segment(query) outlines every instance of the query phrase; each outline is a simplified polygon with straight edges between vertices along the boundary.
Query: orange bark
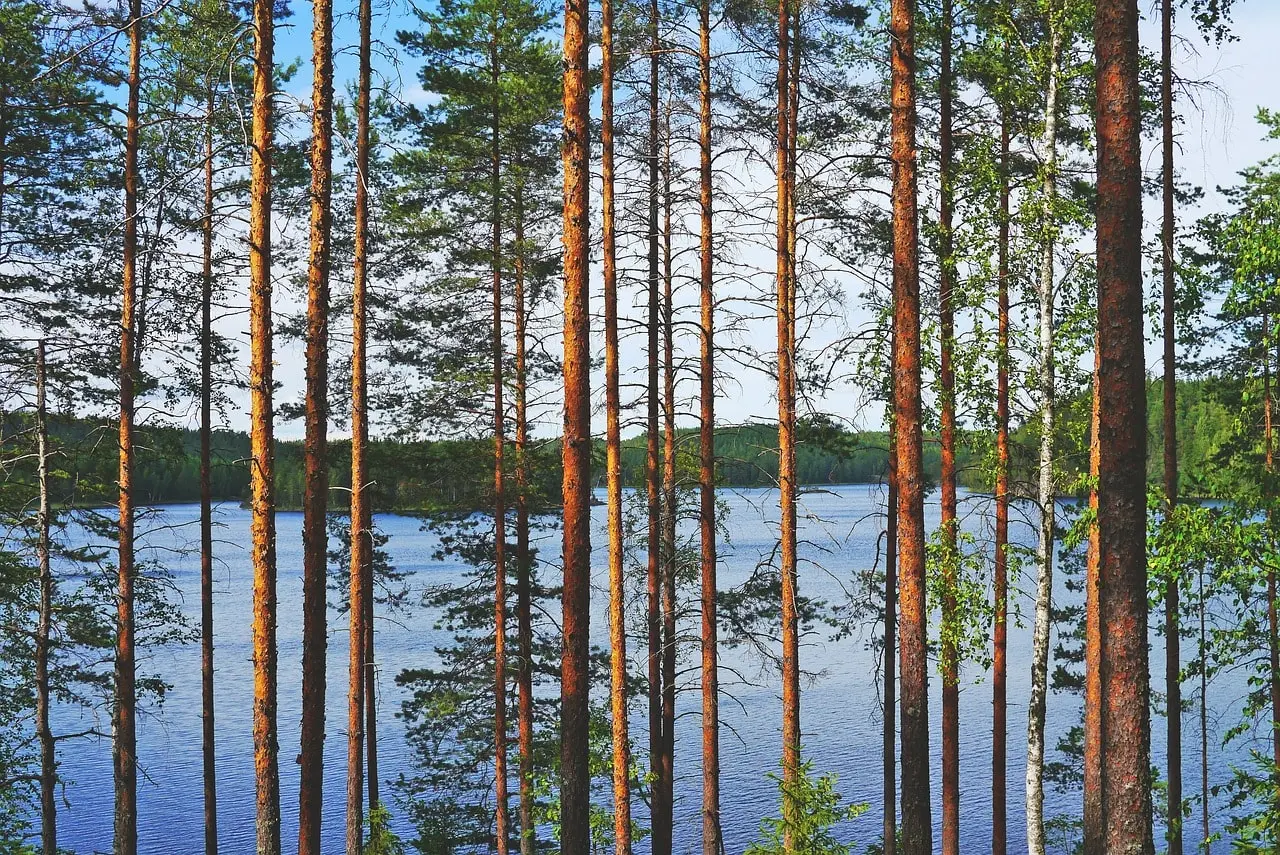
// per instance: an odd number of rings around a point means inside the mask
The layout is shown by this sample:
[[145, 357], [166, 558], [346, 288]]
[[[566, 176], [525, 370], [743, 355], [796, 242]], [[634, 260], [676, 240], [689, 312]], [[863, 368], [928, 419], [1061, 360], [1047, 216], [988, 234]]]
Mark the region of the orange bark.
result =
[[329, 483], [327, 454], [328, 388], [328, 329], [330, 264], [333, 61], [331, 0], [313, 0], [313, 69], [310, 211], [310, 249], [307, 285], [306, 378], [304, 459], [305, 473], [303, 504], [303, 646], [298, 855], [320, 855], [323, 796], [327, 635], [327, 503]]
[[[359, 855], [362, 849], [364, 785], [364, 738], [373, 704], [372, 693], [368, 691], [372, 675], [372, 523], [370, 481], [367, 466], [368, 419], [367, 376], [367, 308], [369, 219], [368, 186], [371, 65], [370, 60], [371, 1], [359, 0], [360, 35], [357, 104], [356, 172], [353, 272], [352, 441], [351, 462], [349, 635], [347, 776], [346, 805], [346, 855]], [[371, 791], [376, 790], [376, 768], [370, 763], [369, 784]]]
[[1145, 474], [1146, 448], [1146, 405], [1141, 264], [1141, 172], [1138, 13], [1136, 0], [1099, 0], [1095, 20], [1098, 164], [1097, 248], [1098, 308], [1094, 490], [1097, 512], [1092, 553], [1095, 643], [1096, 697], [1086, 705], [1087, 737], [1097, 741], [1097, 777], [1086, 776], [1086, 805], [1096, 799], [1098, 810], [1086, 810], [1086, 853], [1152, 853], [1147, 595]]
[[914, 4], [911, 0], [892, 0], [890, 21], [891, 90], [894, 328], [894, 428], [898, 490], [897, 494], [901, 732], [902, 850], [905, 855], [931, 855], [933, 835], [930, 811], [927, 628], [925, 593], [924, 473], [922, 469], [919, 253], [915, 130], [916, 122], [915, 87]]
[[114, 669], [115, 696], [113, 708], [114, 850], [118, 855], [135, 855], [137, 847], [137, 790], [134, 583], [135, 579], [134, 508], [132, 477], [134, 462], [134, 401], [137, 369], [134, 342], [137, 297], [139, 108], [141, 80], [142, 0], [131, 0], [129, 7], [129, 60], [124, 179], [125, 200], [122, 259], [122, 304], [120, 324], [120, 350], [119, 485], [117, 634]]
[[277, 724], [277, 619], [272, 382], [271, 249], [271, 170], [273, 150], [272, 100], [274, 91], [273, 30], [273, 5], [271, 0], [255, 0], [253, 7], [255, 33], [250, 206], [250, 358], [251, 426], [250, 430], [253, 592], [254, 735], [256, 791], [256, 838], [258, 855], [277, 855], [281, 851]]
[[589, 269], [590, 100], [589, 73], [589, 8], [585, 0], [566, 0], [564, 44], [564, 138], [562, 149], [564, 184], [563, 222], [564, 332], [563, 542], [563, 653], [561, 671], [561, 848], [565, 855], [587, 855], [590, 849], [590, 774], [588, 765], [590, 570], [590, 469], [591, 459]]

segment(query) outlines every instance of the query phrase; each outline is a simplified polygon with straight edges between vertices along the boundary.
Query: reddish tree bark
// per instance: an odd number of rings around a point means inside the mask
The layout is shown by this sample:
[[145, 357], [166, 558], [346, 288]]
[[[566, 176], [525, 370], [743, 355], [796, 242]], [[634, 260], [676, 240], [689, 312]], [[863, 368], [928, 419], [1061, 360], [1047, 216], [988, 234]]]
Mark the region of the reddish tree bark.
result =
[[[348, 716], [346, 803], [346, 855], [358, 855], [362, 850], [364, 812], [365, 738], [375, 709], [372, 693], [372, 522], [370, 482], [367, 463], [368, 425], [367, 368], [367, 307], [369, 218], [368, 181], [369, 171], [371, 75], [370, 48], [371, 0], [359, 0], [359, 63], [357, 87], [356, 170], [353, 264], [352, 451], [350, 522]], [[370, 810], [375, 806], [377, 781], [376, 760], [370, 732], [369, 770]]]
[[277, 724], [277, 619], [274, 474], [271, 246], [271, 175], [273, 148], [272, 100], [274, 92], [274, 8], [271, 0], [255, 0], [253, 7], [255, 38], [253, 90], [250, 207], [250, 318], [251, 360], [249, 381], [251, 396], [251, 429], [250, 433], [253, 591], [254, 736], [256, 792], [256, 838], [258, 855], [277, 855], [281, 851]]
[[892, 0], [890, 20], [891, 94], [894, 326], [894, 422], [898, 492], [898, 552], [901, 725], [902, 852], [906, 855], [932, 854], [932, 823], [930, 811], [927, 631], [925, 596], [925, 544], [921, 422], [920, 315], [915, 127], [916, 123], [915, 86], [914, 1]]
[[514, 329], [515, 343], [514, 364], [515, 382], [514, 397], [516, 478], [517, 638], [519, 662], [517, 669], [519, 774], [520, 778], [520, 855], [533, 855], [536, 847], [533, 794], [533, 702], [532, 677], [531, 574], [528, 498], [529, 470], [527, 455], [528, 445], [525, 282], [524, 246], [524, 189], [522, 177], [518, 176], [514, 212]]
[[590, 87], [588, 82], [589, 10], [586, 0], [566, 0], [564, 47], [564, 140], [562, 148], [564, 183], [563, 235], [564, 245], [564, 342], [563, 535], [563, 657], [561, 671], [561, 848], [565, 855], [587, 855], [590, 849], [590, 774], [588, 765], [590, 570], [590, 512], [591, 454], [589, 281]]
[[782, 819], [784, 823], [784, 851], [795, 850], [794, 830], [800, 815], [795, 788], [800, 766], [798, 627], [796, 596], [796, 497], [795, 458], [794, 275], [791, 207], [794, 202], [792, 179], [794, 164], [791, 149], [793, 134], [792, 119], [791, 0], [778, 0], [777, 73], [778, 125], [776, 159], [777, 187], [777, 264], [776, 281], [778, 437], [779, 462], [781, 643], [782, 715]]
[[327, 504], [329, 482], [327, 454], [328, 388], [328, 326], [331, 250], [331, 197], [333, 60], [331, 0], [313, 0], [313, 69], [310, 211], [310, 250], [307, 286], [306, 376], [304, 461], [302, 714], [301, 729], [298, 855], [320, 855], [322, 822], [327, 638]]
[[701, 583], [702, 781], [702, 855], [722, 855], [723, 841], [720, 820], [720, 779], [718, 700], [718, 662], [716, 601], [717, 585], [717, 543], [715, 489], [714, 412], [715, 387], [714, 358], [714, 286], [713, 223], [711, 49], [710, 0], [699, 0], [699, 169], [700, 255], [699, 284], [700, 312], [700, 345], [699, 516]]
[[123, 228], [119, 382], [120, 391], [119, 452], [117, 635], [114, 668], [113, 748], [114, 808], [114, 852], [118, 855], [135, 855], [137, 847], [137, 792], [134, 579], [136, 574], [134, 536], [135, 513], [132, 483], [134, 460], [134, 403], [137, 366], [134, 341], [137, 297], [139, 108], [141, 79], [142, 0], [130, 0], [128, 26], [129, 50], [124, 177], [124, 219]]
[[1096, 607], [1095, 667], [1097, 696], [1086, 707], [1086, 719], [1092, 723], [1085, 737], [1096, 739], [1097, 777], [1086, 775], [1086, 805], [1096, 799], [1098, 809], [1086, 811], [1086, 853], [1152, 853], [1150, 778], [1149, 681], [1147, 644], [1145, 463], [1146, 459], [1146, 401], [1143, 344], [1143, 295], [1141, 275], [1141, 172], [1138, 13], [1136, 0], [1099, 0], [1095, 20], [1098, 164], [1097, 246], [1098, 310], [1094, 492], [1097, 508], [1090, 591]]
[[632, 843], [631, 836], [630, 751], [628, 728], [626, 632], [621, 453], [616, 241], [615, 221], [614, 172], [613, 34], [614, 14], [611, 0], [603, 0], [601, 10], [601, 116], [603, 260], [605, 340], [607, 520], [608, 534], [609, 606], [611, 680], [610, 684], [615, 848], [616, 855], [630, 855]]

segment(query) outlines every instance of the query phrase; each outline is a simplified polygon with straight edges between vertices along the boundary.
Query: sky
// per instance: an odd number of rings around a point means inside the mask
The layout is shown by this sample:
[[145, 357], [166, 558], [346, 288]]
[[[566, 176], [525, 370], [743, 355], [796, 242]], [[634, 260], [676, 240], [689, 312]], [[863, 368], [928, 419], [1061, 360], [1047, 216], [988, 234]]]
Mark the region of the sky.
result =
[[[1177, 95], [1181, 124], [1177, 131], [1177, 167], [1182, 179], [1204, 187], [1206, 196], [1195, 208], [1178, 212], [1184, 223], [1224, 206], [1218, 187], [1234, 184], [1238, 170], [1280, 150], [1275, 141], [1266, 141], [1254, 115], [1259, 106], [1278, 106], [1276, 93], [1280, 74], [1280, 51], [1276, 47], [1276, 34], [1280, 32], [1280, 4], [1269, 0], [1239, 0], [1232, 29], [1237, 40], [1220, 45], [1206, 44], [1185, 14], [1176, 27], [1175, 63], [1179, 76], [1190, 83]], [[764, 374], [736, 367], [730, 370], [717, 405], [717, 420], [723, 424], [776, 418], [776, 406]], [[303, 62], [289, 86], [289, 98], [305, 104], [310, 96], [310, 4], [293, 0], [294, 16], [277, 31], [277, 60], [283, 62], [296, 58]], [[818, 403], [825, 410], [841, 414], [856, 427], [879, 428], [883, 421], [879, 407], [866, 407], [861, 388], [845, 385]], [[385, 53], [375, 60], [375, 77], [409, 101], [424, 98], [411, 57], [399, 68]], [[278, 400], [296, 400], [303, 381], [303, 355], [301, 343], [277, 340], [277, 377], [286, 386]], [[339, 9], [334, 41], [341, 51], [336, 63], [338, 80], [349, 81], [355, 77], [355, 13]], [[394, 0], [389, 4], [375, 4], [374, 39], [393, 46], [396, 30], [414, 25], [404, 0]], [[1144, 20], [1140, 36], [1145, 47], [1158, 49], [1159, 33], [1156, 2], [1140, 0]], [[856, 301], [857, 283], [847, 282], [851, 325], [864, 316]], [[1160, 153], [1157, 139], [1147, 140], [1146, 169], [1158, 170]], [[277, 436], [296, 439], [302, 432], [301, 421], [278, 423]], [[1143, 201], [1148, 230], [1156, 227], [1159, 200], [1149, 198]], [[764, 323], [746, 334], [759, 337], [760, 350], [769, 351], [771, 326]], [[1149, 371], [1159, 371], [1160, 350], [1148, 343], [1147, 360]], [[247, 428], [247, 409], [229, 413], [231, 427]], [[643, 356], [638, 348], [623, 349], [624, 370]], [[555, 432], [558, 419], [549, 417], [542, 432]], [[279, 299], [277, 310], [297, 309]], [[592, 278], [598, 288], [598, 264]], [[762, 266], [771, 266], [771, 259], [762, 259]], [[596, 377], [592, 389], [602, 389]]]

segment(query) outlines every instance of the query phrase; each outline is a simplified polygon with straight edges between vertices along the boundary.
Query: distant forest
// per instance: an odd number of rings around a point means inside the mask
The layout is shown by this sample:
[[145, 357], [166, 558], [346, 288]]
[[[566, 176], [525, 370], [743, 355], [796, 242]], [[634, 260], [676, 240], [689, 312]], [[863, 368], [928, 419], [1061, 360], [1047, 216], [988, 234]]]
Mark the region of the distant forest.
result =
[[[486, 507], [492, 492], [492, 443], [491, 439], [419, 441], [378, 440], [370, 441], [370, 462], [379, 510], [424, 511]], [[1237, 383], [1211, 379], [1179, 382], [1177, 435], [1183, 495], [1212, 498], [1232, 489], [1230, 469], [1219, 465], [1223, 456], [1251, 451], [1234, 447], [1232, 415], [1241, 393]], [[826, 418], [801, 420], [797, 453], [798, 478], [802, 485], [877, 483], [884, 479], [889, 436], [883, 431], [848, 431]], [[151, 504], [199, 501], [198, 434], [191, 429], [141, 428], [142, 447], [134, 479], [140, 502]], [[65, 417], [54, 422], [53, 431], [65, 455], [76, 455], [76, 477], [64, 502], [112, 502], [116, 467], [114, 426]], [[762, 487], [777, 484], [777, 428], [769, 423], [722, 427], [716, 434], [719, 484], [734, 487]], [[213, 438], [213, 496], [218, 501], [241, 501], [248, 497], [249, 435], [235, 431], [216, 431]], [[1088, 396], [1064, 403], [1057, 441], [1063, 468], [1061, 482], [1067, 491], [1087, 469]], [[993, 433], [971, 430], [963, 435], [957, 454], [960, 482], [970, 490], [991, 491]], [[279, 509], [300, 508], [304, 481], [302, 441], [276, 442], [276, 481]], [[560, 480], [559, 438], [549, 438], [533, 448], [535, 492], [545, 507], [556, 506]], [[1013, 484], [1019, 495], [1031, 495], [1039, 437], [1035, 421], [1012, 432]], [[342, 508], [350, 481], [350, 442], [336, 439], [328, 447], [333, 505]], [[1159, 483], [1162, 434], [1158, 385], [1149, 386], [1148, 417], [1148, 481]], [[623, 441], [622, 462], [626, 484], [643, 484], [646, 449], [643, 435]], [[676, 444], [680, 476], [696, 480], [697, 430], [678, 430]], [[933, 484], [940, 475], [940, 451], [935, 435], [925, 435], [924, 471]], [[596, 484], [603, 487], [604, 444], [597, 441], [594, 458]], [[6, 415], [2, 423], [5, 436], [20, 430], [25, 416]]]

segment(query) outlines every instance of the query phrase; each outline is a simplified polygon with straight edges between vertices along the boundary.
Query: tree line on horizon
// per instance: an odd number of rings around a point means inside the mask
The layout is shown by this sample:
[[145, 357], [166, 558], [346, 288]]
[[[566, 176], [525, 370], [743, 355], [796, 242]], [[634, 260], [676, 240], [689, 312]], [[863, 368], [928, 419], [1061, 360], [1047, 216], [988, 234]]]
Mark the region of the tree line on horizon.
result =
[[[1034, 592], [1025, 771], [1027, 852], [1111, 853], [1274, 851], [1280, 844], [1280, 537], [1272, 430], [1280, 161], [1243, 166], [1219, 213], [1191, 216], [1204, 194], [1176, 172], [1178, 109], [1195, 103], [1175, 57], [1175, 16], [1211, 44], [1231, 41], [1232, 0], [1159, 0], [1160, 44], [1141, 44], [1137, 0], [778, 0], [774, 3], [661, 0], [442, 0], [408, 9], [390, 42], [375, 41], [372, 0], [355, 4], [356, 45], [335, 45], [333, 0], [312, 0], [310, 65], [276, 55], [275, 24], [301, 11], [283, 0], [134, 0], [77, 8], [45, 0], [0, 0], [0, 627], [0, 851], [59, 853], [60, 744], [105, 735], [113, 753], [113, 853], [138, 851], [138, 715], [161, 714], [166, 683], [147, 650], [192, 642], [201, 646], [204, 852], [219, 851], [214, 698], [214, 499], [243, 496], [251, 515], [254, 792], [256, 852], [279, 855], [281, 840], [275, 511], [301, 507], [304, 577], [297, 853], [317, 855], [338, 811], [323, 800], [325, 734], [345, 737], [344, 851], [508, 852], [675, 852], [677, 761], [700, 780], [700, 851], [722, 855], [721, 648], [751, 649], [782, 698], [778, 815], [762, 818], [750, 855], [849, 854], [841, 823], [859, 813], [802, 746], [803, 637], [867, 630], [881, 659], [883, 833], [862, 846], [885, 855], [960, 855], [960, 788], [990, 786], [992, 855], [1008, 853], [1009, 592], [1023, 580]], [[884, 480], [875, 563], [847, 570], [862, 608], [844, 611], [800, 588], [803, 486], [827, 480]], [[408, 662], [397, 675], [413, 770], [391, 782], [378, 773], [376, 621], [414, 607], [430, 610], [446, 631], [431, 666]], [[725, 520], [716, 487], [739, 484], [777, 488], [777, 542], [744, 584], [726, 589], [716, 578]], [[156, 500], [194, 493], [200, 504], [200, 616], [184, 618], [163, 560], [138, 555]], [[375, 509], [416, 511], [466, 580], [420, 590], [392, 564]], [[991, 781], [960, 781], [960, 685], [990, 664]], [[1222, 740], [1250, 758], [1210, 786], [1210, 688], [1226, 674], [1247, 677]], [[591, 639], [592, 502], [604, 481], [609, 634]], [[331, 601], [347, 627], [346, 712], [340, 727], [325, 708]], [[749, 390], [777, 409], [776, 418], [735, 426], [716, 418], [716, 401]], [[107, 713], [110, 732], [55, 733], [57, 705]], [[304, 345], [304, 387], [285, 388], [274, 375], [282, 338]], [[701, 744], [675, 745], [678, 693], [697, 693]], [[1047, 705], [1082, 697], [1082, 718], [1050, 748]], [[1046, 787], [1078, 793], [1079, 813], [1045, 816]], [[823, 401], [853, 386], [868, 413], [826, 412]], [[1010, 542], [1012, 508], [1031, 515], [1035, 548]], [[1055, 563], [1085, 604], [1054, 602]], [[961, 531], [970, 504], [991, 520], [987, 537]], [[224, 429], [240, 399], [248, 398], [248, 437]], [[941, 684], [941, 733], [929, 732], [931, 682]], [[283, 94], [302, 68], [311, 72], [309, 101]], [[276, 441], [283, 420], [303, 422], [301, 443]], [[1154, 329], [1162, 372], [1149, 377], [1145, 343]], [[925, 494], [937, 489], [941, 522], [925, 528]], [[382, 64], [413, 68], [418, 86], [401, 86]], [[1280, 114], [1258, 111], [1270, 139], [1280, 139]], [[416, 836], [402, 841], [390, 828], [398, 808]], [[1166, 756], [1152, 756], [1152, 726], [1165, 727]], [[930, 780], [932, 743], [940, 743], [941, 781]]]

